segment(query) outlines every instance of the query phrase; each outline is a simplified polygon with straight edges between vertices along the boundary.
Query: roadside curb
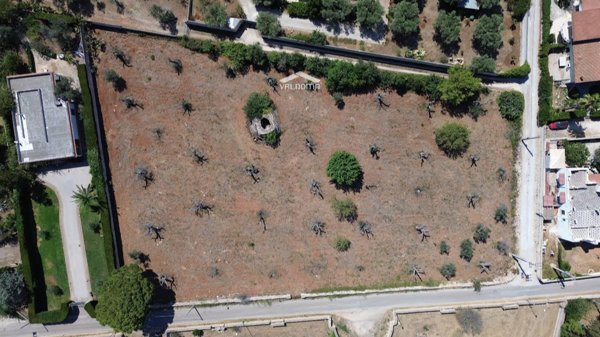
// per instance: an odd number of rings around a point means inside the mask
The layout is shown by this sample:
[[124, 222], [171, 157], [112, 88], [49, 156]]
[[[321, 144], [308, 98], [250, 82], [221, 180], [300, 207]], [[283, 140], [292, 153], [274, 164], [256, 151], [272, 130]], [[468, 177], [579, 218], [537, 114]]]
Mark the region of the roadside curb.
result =
[[212, 306], [232, 304], [245, 304], [255, 302], [281, 301], [290, 300], [293, 296], [290, 294], [285, 294], [281, 295], [276, 295], [256, 296], [229, 298], [219, 298], [211, 300], [182, 302], [178, 302], [173, 304], [149, 305], [151, 309], [169, 308], [175, 308], [203, 306]]

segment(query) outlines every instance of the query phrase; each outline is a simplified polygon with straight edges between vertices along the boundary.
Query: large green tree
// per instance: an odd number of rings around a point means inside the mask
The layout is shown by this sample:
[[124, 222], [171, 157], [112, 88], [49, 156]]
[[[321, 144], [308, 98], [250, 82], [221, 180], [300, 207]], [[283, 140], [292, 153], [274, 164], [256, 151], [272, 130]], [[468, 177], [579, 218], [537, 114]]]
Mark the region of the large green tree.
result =
[[473, 46], [480, 54], [494, 57], [498, 54], [498, 50], [502, 45], [503, 17], [497, 14], [490, 15], [492, 16], [485, 15], [480, 18], [475, 28], [473, 35]]
[[98, 303], [96, 307], [96, 318], [102, 325], [108, 325], [116, 331], [120, 332], [129, 333], [141, 327], [145, 319], [153, 292], [153, 286], [151, 282], [143, 277], [141, 269], [136, 265], [129, 265], [119, 269], [115, 272], [111, 274], [102, 286], [98, 294]]
[[407, 1], [402, 1], [394, 6], [391, 13], [392, 17], [390, 24], [390, 30], [398, 37], [402, 39], [410, 37], [418, 33], [419, 29], [419, 10], [417, 2]]
[[27, 298], [27, 293], [24, 282], [22, 273], [17, 269], [12, 269], [7, 268], [0, 270], [0, 315], [13, 315], [21, 308], [25, 305]]
[[281, 26], [276, 16], [270, 13], [266, 12], [260, 12], [257, 18], [256, 23], [257, 28], [261, 34], [269, 37], [273, 37], [278, 36], [281, 32]]
[[354, 10], [354, 5], [348, 0], [322, 0], [321, 17], [326, 20], [336, 22], [341, 22], [346, 20]]
[[450, 12], [447, 12], [441, 9], [435, 21], [434, 26], [436, 34], [436, 40], [445, 48], [456, 46], [460, 40], [460, 34], [461, 22], [459, 17], [454, 11]]
[[331, 156], [326, 169], [327, 176], [337, 185], [343, 187], [350, 187], [359, 181], [362, 171], [361, 167], [356, 157], [350, 153], [345, 151], [337, 151]]
[[383, 18], [384, 10], [378, 0], [358, 0], [356, 7], [356, 12], [357, 22], [365, 29], [372, 29], [376, 27], [383, 22]]
[[447, 80], [440, 85], [441, 101], [452, 106], [458, 106], [476, 97], [479, 93], [481, 89], [481, 80], [474, 77], [472, 71], [462, 66], [454, 66], [449, 69], [448, 73], [449, 75]]

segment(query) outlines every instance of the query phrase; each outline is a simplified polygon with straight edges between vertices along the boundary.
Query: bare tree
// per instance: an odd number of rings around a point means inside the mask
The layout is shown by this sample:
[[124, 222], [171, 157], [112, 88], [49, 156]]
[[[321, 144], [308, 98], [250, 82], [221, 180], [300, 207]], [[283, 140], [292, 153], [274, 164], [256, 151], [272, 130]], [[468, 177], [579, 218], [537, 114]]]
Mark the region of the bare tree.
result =
[[470, 167], [474, 167], [473, 166], [477, 167], [477, 162], [478, 162], [480, 158], [478, 154], [472, 154], [469, 158], [469, 159], [471, 163]]
[[200, 150], [196, 148], [192, 148], [191, 151], [191, 155], [194, 161], [199, 164], [202, 165], [208, 161], [208, 159], [206, 155]]
[[143, 166], [140, 166], [135, 169], [135, 174], [138, 179], [144, 182], [144, 188], [147, 188], [151, 182], [152, 183], [154, 179], [153, 173]]
[[277, 80], [275, 78], [268, 76], [266, 79], [267, 84], [271, 87], [274, 92], [277, 92]]
[[176, 71], [177, 75], [180, 75], [183, 69], [183, 65], [181, 60], [180, 59], [176, 59], [172, 60], [173, 59], [168, 58], [168, 60], [172, 68]]
[[191, 114], [192, 110], [193, 112], [193, 107], [192, 103], [184, 99], [180, 102], [180, 105], [182, 109], [184, 114], [192, 115]]
[[152, 133], [157, 141], [161, 141], [164, 134], [164, 128], [158, 127], [156, 127], [152, 129]]
[[505, 169], [501, 167], [499, 168], [498, 168], [496, 172], [498, 177], [498, 180], [501, 182], [503, 182], [507, 180], [507, 173]]
[[317, 181], [313, 179], [310, 183], [310, 190], [313, 195], [319, 195], [321, 198], [322, 199], [324, 198], [321, 189], [321, 184]]
[[245, 167], [245, 173], [253, 179], [254, 183], [257, 183], [259, 179], [258, 175], [259, 173], [259, 169], [253, 165], [249, 165]]
[[143, 225], [146, 231], [146, 235], [150, 237], [155, 241], [162, 241], [163, 239], [162, 232], [166, 229], [162, 226], [157, 226], [148, 223], [148, 224]]
[[310, 228], [315, 234], [316, 235], [320, 236], [321, 235], [326, 232], [324, 231], [325, 225], [326, 224], [318, 220], [314, 220], [310, 225]]
[[379, 110], [383, 109], [381, 108], [389, 107], [389, 104], [386, 104], [384, 100], [384, 95], [381, 93], [377, 93], [375, 100], [378, 105]]
[[257, 212], [257, 217], [259, 220], [259, 224], [261, 224], [262, 222], [263, 227], [263, 231], [264, 233], [267, 229], [266, 226], [266, 222], [265, 218], [267, 217], [267, 212], [264, 210], [262, 209]]
[[421, 275], [425, 273], [420, 266], [416, 264], [412, 264], [410, 268], [410, 273], [415, 281], [418, 279], [420, 281], [422, 281], [422, 279]]
[[118, 0], [113, 0], [115, 5], [116, 5], [118, 15], [119, 14], [123, 14], [124, 12], [125, 7], [123, 3]]
[[430, 233], [426, 225], [418, 224], [414, 227], [421, 236], [421, 242], [425, 241], [426, 239], [430, 237]]
[[171, 289], [175, 287], [175, 280], [173, 276], [171, 275], [163, 275], [165, 274], [161, 275], [158, 278], [159, 285], [167, 289]]
[[201, 201], [195, 201], [192, 210], [196, 216], [203, 216], [204, 214], [209, 215], [211, 211], [212, 213], [213, 207], [214, 206], [205, 203]]
[[420, 151], [419, 152], [419, 158], [421, 161], [421, 166], [423, 166], [424, 162], [429, 160], [431, 156], [431, 153], [422, 150]]
[[478, 194], [474, 193], [469, 193], [467, 196], [468, 203], [468, 207], [476, 208], [475, 207], [476, 203], [480, 200], [480, 198]]
[[137, 101], [133, 98], [129, 96], [125, 97], [120, 99], [124, 104], [127, 109], [136, 108], [144, 109], [142, 108], [144, 108], [142, 104]]
[[372, 158], [379, 159], [379, 154], [381, 151], [380, 147], [375, 143], [374, 143], [369, 146], [369, 153], [371, 154]]
[[372, 224], [367, 221], [359, 221], [357, 226], [360, 233], [360, 234], [365, 236], [368, 238], [372, 237], [373, 235], [372, 228]]
[[426, 109], [428, 113], [428, 117], [431, 119], [432, 118], [432, 114], [435, 110], [434, 106], [435, 102], [434, 100], [428, 99], [426, 103]]
[[480, 273], [486, 273], [486, 274], [490, 272], [491, 267], [491, 263], [490, 263], [486, 261], [480, 261], [478, 264], [478, 265], [480, 269]]
[[305, 147], [308, 149], [310, 153], [315, 154], [316, 149], [316, 145], [313, 139], [309, 137], [305, 138]]
[[123, 51], [115, 47], [112, 49], [112, 53], [115, 57], [116, 58], [121, 61], [123, 66], [124, 66], [131, 67], [130, 60]]

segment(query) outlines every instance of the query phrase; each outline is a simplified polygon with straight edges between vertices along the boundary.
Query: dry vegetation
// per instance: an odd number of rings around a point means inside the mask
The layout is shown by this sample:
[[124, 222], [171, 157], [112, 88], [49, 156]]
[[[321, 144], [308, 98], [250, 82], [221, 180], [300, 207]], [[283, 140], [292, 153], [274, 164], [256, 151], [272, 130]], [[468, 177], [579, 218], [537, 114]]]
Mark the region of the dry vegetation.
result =
[[[513, 226], [494, 223], [494, 211], [499, 204], [509, 205], [510, 182], [499, 183], [495, 174], [499, 166], [511, 171], [511, 146], [505, 135], [508, 127], [497, 111], [494, 92], [482, 99], [489, 112], [476, 122], [469, 117], [455, 118], [437, 111], [429, 120], [425, 107], [425, 98], [409, 93], [403, 96], [386, 93], [387, 109], [378, 110], [373, 94], [346, 97], [344, 110], [337, 109], [331, 96], [326, 92], [291, 91], [271, 92], [262, 73], [253, 72], [227, 80], [219, 63], [179, 47], [176, 42], [101, 31], [96, 35], [107, 44], [106, 52], [99, 55], [97, 79], [124, 254], [137, 249], [149, 255], [151, 269], [160, 274], [173, 274], [176, 278], [177, 301], [237, 294], [297, 293], [324, 287], [397, 285], [413, 280], [408, 271], [411, 264], [417, 262], [427, 274], [423, 276], [438, 281], [443, 279], [438, 270], [443, 263], [453, 262], [457, 268], [457, 279], [466, 280], [481, 276], [477, 261], [486, 260], [493, 264], [489, 278], [505, 275], [511, 261], [496, 251], [495, 242], [501, 240], [512, 241]], [[253, 141], [247, 129], [243, 106], [252, 91], [268, 92], [277, 107], [283, 130], [280, 145], [275, 149]], [[330, 155], [337, 150], [346, 150], [356, 155], [364, 171], [363, 189], [356, 193], [344, 193], [329, 183], [324, 171]], [[466, 155], [452, 160], [436, 148], [433, 132], [435, 128], [453, 119], [471, 129], [471, 145]], [[360, 234], [355, 224], [337, 221], [329, 202], [334, 197], [352, 199], [358, 206], [358, 219], [372, 222], [374, 236], [370, 239]], [[458, 258], [460, 241], [471, 237], [477, 223], [484, 223], [493, 230], [487, 244], [476, 244], [472, 263], [464, 262]], [[120, 94], [102, 77], [106, 69], [115, 69], [127, 82], [127, 89]], [[146, 235], [142, 226], [147, 223], [164, 226], [164, 240], [155, 242]], [[154, 181], [146, 189], [133, 172], [140, 165], [145, 165], [154, 175]], [[131, 57], [131, 67], [125, 67], [109, 52], [116, 46]], [[337, 252], [332, 245], [338, 236], [346, 237], [353, 243], [347, 252]], [[199, 200], [213, 206], [212, 212], [199, 217], [190, 208]], [[316, 218], [326, 223], [325, 234], [317, 237], [308, 227]], [[194, 162], [190, 153], [193, 146], [207, 154], [208, 162], [202, 165]], [[432, 237], [422, 243], [415, 229], [415, 224], [427, 224]], [[321, 182], [324, 200], [311, 194], [308, 184], [313, 178]], [[249, 163], [260, 168], [259, 180], [256, 184], [243, 171]], [[145, 107], [126, 109], [121, 101], [124, 96], [132, 96]], [[475, 209], [467, 207], [466, 195], [474, 191], [482, 197]], [[182, 59], [184, 72], [177, 76], [167, 59]], [[383, 150], [378, 161], [369, 155], [369, 146], [376, 142]], [[316, 141], [316, 155], [310, 154], [303, 144], [308, 135]], [[451, 245], [450, 256], [440, 256], [438, 246], [442, 239]], [[421, 166], [418, 153], [421, 149], [431, 152], [433, 157]], [[193, 110], [189, 115], [182, 112], [181, 101], [185, 99], [193, 104]], [[256, 215], [260, 209], [266, 210], [266, 232]], [[470, 167], [469, 154], [480, 155], [478, 167]], [[151, 131], [160, 127], [165, 131], [159, 141]]]

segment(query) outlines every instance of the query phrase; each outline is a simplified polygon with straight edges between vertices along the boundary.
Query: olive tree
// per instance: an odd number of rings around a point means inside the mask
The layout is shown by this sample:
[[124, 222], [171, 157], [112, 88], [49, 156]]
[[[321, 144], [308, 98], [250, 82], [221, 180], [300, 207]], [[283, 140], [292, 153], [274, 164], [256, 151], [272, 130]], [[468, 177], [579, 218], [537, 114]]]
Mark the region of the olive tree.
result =
[[265, 12], [260, 12], [256, 20], [256, 27], [262, 35], [270, 37], [275, 37], [280, 34], [282, 29], [277, 17], [271, 13]]
[[564, 141], [563, 146], [565, 150], [565, 157], [567, 165], [574, 167], [581, 167], [585, 165], [588, 161], [590, 153], [586, 145], [582, 143]]
[[397, 38], [404, 39], [413, 36], [419, 32], [419, 10], [417, 2], [407, 1], [401, 1], [393, 7], [391, 13], [392, 19], [389, 25], [390, 30], [394, 33]]
[[435, 35], [436, 41], [441, 44], [443, 48], [456, 47], [460, 39], [460, 35], [461, 23], [460, 18], [454, 11], [450, 12], [440, 10], [435, 22], [434, 21]]
[[473, 46], [480, 54], [494, 57], [498, 54], [498, 50], [502, 45], [502, 41], [503, 17], [497, 14], [490, 15], [492, 16], [484, 15], [482, 16], [476, 26], [473, 35]]
[[439, 89], [441, 93], [441, 100], [442, 102], [455, 107], [474, 99], [480, 92], [481, 88], [481, 80], [473, 76], [472, 70], [462, 66], [453, 66], [448, 71], [448, 79], [440, 84]]
[[441, 150], [451, 157], [455, 157], [462, 154], [466, 151], [470, 144], [469, 137], [470, 131], [464, 126], [454, 122], [448, 122], [434, 131], [436, 143]]
[[371, 29], [375, 28], [383, 22], [384, 9], [383, 8], [378, 0], [358, 0], [356, 6], [356, 15], [357, 21], [363, 29]]
[[444, 264], [440, 269], [440, 273], [448, 280], [456, 275], [456, 266], [452, 263], [446, 263], [448, 264]]

